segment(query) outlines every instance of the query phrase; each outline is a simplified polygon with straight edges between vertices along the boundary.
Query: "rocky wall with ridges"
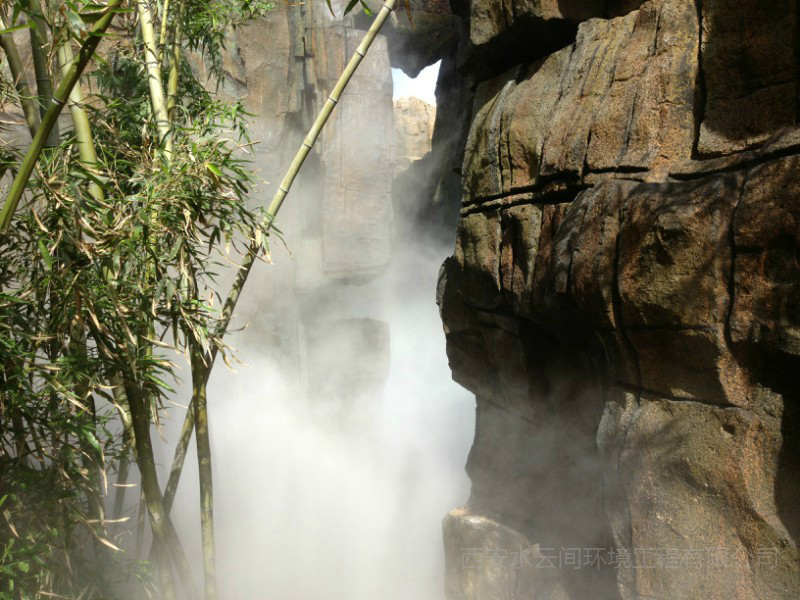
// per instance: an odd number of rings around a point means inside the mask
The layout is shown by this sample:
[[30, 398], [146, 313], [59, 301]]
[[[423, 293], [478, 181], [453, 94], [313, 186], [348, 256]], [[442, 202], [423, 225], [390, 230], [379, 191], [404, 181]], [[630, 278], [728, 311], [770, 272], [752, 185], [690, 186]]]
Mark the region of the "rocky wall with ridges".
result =
[[[794, 598], [800, 594], [800, 386], [793, 375], [800, 367], [800, 171], [796, 3], [658, 0], [628, 3], [471, 0], [453, 4], [463, 20], [460, 67], [472, 91], [469, 134], [463, 139], [462, 206], [454, 255], [444, 263], [438, 292], [453, 376], [478, 398], [476, 438], [466, 467], [474, 485], [468, 503], [444, 520], [450, 600], [500, 598], [595, 599]], [[587, 554], [565, 568], [543, 569], [512, 561], [524, 554], [535, 565], [553, 548], [562, 560], [570, 548]], [[553, 30], [562, 47], [544, 51], [541, 42], [518, 37], [519, 28]], [[580, 564], [593, 549], [604, 549], [604, 563]], [[516, 61], [502, 47], [507, 38], [511, 47], [529, 44]]]

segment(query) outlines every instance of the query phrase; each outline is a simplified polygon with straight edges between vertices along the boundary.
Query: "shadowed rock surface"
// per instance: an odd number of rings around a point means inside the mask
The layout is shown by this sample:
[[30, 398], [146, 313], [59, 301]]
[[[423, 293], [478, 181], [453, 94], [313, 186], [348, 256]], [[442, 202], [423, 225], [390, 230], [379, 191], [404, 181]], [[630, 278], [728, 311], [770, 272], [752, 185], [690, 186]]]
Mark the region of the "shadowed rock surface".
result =
[[[454, 378], [477, 395], [477, 431], [467, 469], [474, 485], [468, 503], [444, 519], [449, 599], [693, 599], [697, 598], [786, 599], [800, 596], [800, 450], [800, 388], [794, 375], [800, 367], [800, 174], [795, 6], [733, 1], [566, 2], [473, 0], [451, 3], [462, 18], [461, 71], [471, 90], [469, 133], [463, 138], [462, 207], [454, 255], [443, 264], [438, 296]], [[536, 567], [549, 552], [561, 562], [561, 568]], [[601, 547], [604, 561], [590, 560]]]

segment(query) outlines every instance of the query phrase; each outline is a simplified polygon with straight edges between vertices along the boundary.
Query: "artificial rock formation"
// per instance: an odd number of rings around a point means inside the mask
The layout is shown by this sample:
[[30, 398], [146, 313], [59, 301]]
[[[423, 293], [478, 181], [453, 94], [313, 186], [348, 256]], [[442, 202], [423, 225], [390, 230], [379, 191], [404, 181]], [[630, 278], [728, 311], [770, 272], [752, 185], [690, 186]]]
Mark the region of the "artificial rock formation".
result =
[[[379, 35], [344, 93], [294, 185], [278, 219], [286, 244], [273, 243], [276, 266], [254, 285], [260, 295], [258, 313], [249, 318], [258, 329], [267, 351], [291, 389], [327, 414], [357, 412], [356, 403], [377, 398], [387, 377], [389, 354], [389, 325], [380, 321], [383, 300], [380, 282], [390, 261], [393, 232], [392, 192], [395, 126], [390, 61], [386, 35]], [[324, 2], [279, 3], [262, 17], [237, 30], [226, 43], [221, 91], [230, 99], [240, 100], [251, 115], [250, 134], [256, 144], [255, 159], [265, 183], [254, 195], [254, 201], [267, 205], [315, 118], [364, 35], [361, 23], [353, 16], [343, 17], [346, 0], [333, 0], [333, 15]], [[203, 70], [202, 61], [192, 66]]]
[[754, 0], [652, 0], [644, 2], [470, 0], [452, 3], [464, 21], [458, 60], [473, 92], [468, 136], [463, 139], [462, 206], [455, 251], [441, 269], [439, 300], [454, 378], [478, 396], [476, 438], [466, 467], [474, 485], [468, 504], [445, 518], [449, 600], [524, 599], [786, 599], [800, 596], [800, 387], [794, 374], [800, 367], [800, 150], [796, 5], [787, 1], [769, 7]]
[[395, 148], [394, 155], [398, 169], [408, 168], [410, 164], [423, 158], [430, 152], [436, 112], [436, 107], [416, 97], [398, 98], [394, 103], [395, 129]]

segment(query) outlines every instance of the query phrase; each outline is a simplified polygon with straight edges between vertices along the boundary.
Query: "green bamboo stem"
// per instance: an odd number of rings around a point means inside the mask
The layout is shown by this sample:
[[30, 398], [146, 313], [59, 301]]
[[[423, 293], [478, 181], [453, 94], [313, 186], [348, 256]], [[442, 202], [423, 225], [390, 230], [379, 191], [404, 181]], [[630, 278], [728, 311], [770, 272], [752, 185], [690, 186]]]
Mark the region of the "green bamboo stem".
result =
[[[174, 500], [188, 448], [195, 424], [193, 407], [191, 402], [187, 410], [181, 432], [178, 440], [167, 486], [165, 490], [165, 505], [169, 513]], [[235, 308], [251, 269], [254, 263], [257, 252], [253, 252], [251, 247], [237, 274], [223, 308], [221, 321], [217, 329], [216, 336], [221, 338], [227, 330]], [[206, 386], [218, 353], [218, 346], [214, 345], [205, 361], [204, 370], [204, 377]]]
[[148, 0], [137, 0], [137, 5], [145, 57], [145, 61], [152, 107], [159, 139], [159, 146], [163, 148], [163, 160], [165, 164], [169, 164], [171, 157], [170, 125], [162, 80], [154, 29], [152, 13]]
[[168, 518], [164, 511], [150, 434], [150, 421], [148, 417], [143, 394], [132, 384], [126, 382], [126, 392], [131, 413], [133, 434], [136, 441], [136, 456], [141, 478], [141, 487], [150, 520], [163, 595], [164, 600], [174, 600], [177, 598], [172, 573], [167, 527]]
[[125, 499], [128, 481], [131, 449], [127, 441], [127, 437], [124, 433], [123, 449], [119, 461], [116, 484], [113, 512], [113, 519], [118, 520], [122, 518], [124, 510]]
[[176, 597], [171, 565], [174, 564], [188, 597], [196, 598], [197, 594], [188, 561], [169, 516], [164, 509], [163, 500], [158, 480], [150, 431], [150, 421], [146, 408], [146, 395], [133, 383], [125, 381], [125, 389], [131, 414], [133, 437], [135, 443], [137, 464], [141, 478], [141, 485], [154, 539], [154, 544], [165, 600], [170, 600]]
[[117, 477], [117, 485], [114, 504], [114, 519], [121, 519], [123, 514], [126, 494], [131, 454], [136, 454], [135, 443], [132, 427], [132, 421], [129, 412], [126, 408], [128, 401], [119, 377], [114, 377], [112, 381], [114, 401], [119, 412], [123, 428], [123, 447]]
[[[49, 45], [48, 26], [39, 0], [25, 0], [24, 5], [28, 12], [29, 18], [33, 26], [30, 29], [31, 48], [37, 85], [37, 91], [41, 116], [44, 117], [53, 97], [53, 91], [45, 48]], [[47, 139], [45, 145], [50, 148], [58, 146], [60, 134], [57, 121]]]
[[192, 404], [194, 409], [196, 429], [200, 495], [201, 525], [206, 600], [217, 600], [215, 557], [214, 527], [213, 520], [213, 496], [212, 459], [209, 430], [207, 406], [206, 371], [202, 349], [192, 342], [191, 357], [191, 364], [193, 383], [193, 391]]
[[[89, 118], [83, 106], [84, 100], [83, 91], [79, 81], [71, 91], [69, 97], [69, 106], [78, 146], [80, 160], [87, 168], [95, 168], [97, 164], [97, 156], [94, 144]], [[65, 77], [74, 59], [71, 42], [68, 38], [58, 49], [58, 56], [62, 72]], [[104, 197], [103, 189], [95, 182], [91, 182], [89, 188], [90, 194], [96, 199], [102, 201]]]
[[163, 49], [166, 47], [168, 31], [168, 18], [171, 0], [165, 0], [162, 8], [161, 23], [159, 41], [159, 63], [161, 63], [163, 59]]
[[[0, 46], [4, 50], [12, 76], [16, 90], [18, 94], [25, 119], [32, 137], [36, 137], [35, 136], [40, 124], [40, 116], [29, 83], [25, 74], [21, 58], [12, 33], [0, 34]], [[4, 19], [0, 18], [0, 29], [7, 29]]]
[[[344, 90], [394, 7], [396, 0], [386, 0], [367, 33], [339, 79], [291, 164], [289, 169], [270, 205], [264, 223], [267, 232], [271, 229], [275, 219], [301, 167], [338, 102]], [[250, 244], [225, 303], [220, 323], [215, 336], [221, 339], [227, 330], [234, 310], [250, 272], [258, 255], [260, 246], [254, 242]], [[172, 465], [168, 484], [165, 493], [165, 501], [171, 506], [179, 481], [186, 453], [195, 424], [193, 403], [190, 403], [184, 421]], [[206, 361], [205, 380], [207, 382], [217, 354], [217, 349], [215, 345]]]
[[[94, 527], [96, 534], [93, 544], [94, 557], [99, 564], [108, 565], [109, 553], [109, 548], [100, 542], [98, 538], [108, 539], [108, 533], [106, 525], [104, 502], [104, 491], [102, 481], [102, 471], [104, 467], [104, 458], [102, 452], [92, 447], [86, 440], [82, 445], [82, 451], [84, 467], [89, 473], [89, 490], [87, 494], [89, 517], [96, 522]], [[97, 431], [96, 405], [93, 397], [86, 385], [81, 385], [79, 391], [79, 397], [82, 404], [86, 405], [87, 396], [91, 414], [93, 430]]]
[[189, 405], [186, 414], [178, 440], [170, 471], [170, 475], [168, 481], [164, 494], [164, 501], [165, 509], [169, 515], [174, 501], [188, 448], [195, 424], [193, 405]]
[[[180, 0], [176, 16], [176, 22], [174, 36], [172, 41], [167, 90], [167, 113], [171, 123], [175, 117], [174, 113], [177, 102], [177, 97], [181, 59], [181, 46], [183, 30], [183, 16], [185, 4], [185, 0]], [[169, 141], [171, 150], [171, 144], [172, 140], [170, 137]]]
[[34, 454], [28, 445], [25, 435], [26, 426], [19, 411], [13, 410], [11, 417], [16, 447], [16, 457], [22, 464], [27, 466], [27, 456]]
[[136, 541], [134, 558], [138, 559], [141, 555], [143, 542], [144, 539], [145, 527], [147, 516], [146, 502], [144, 492], [140, 484], [139, 502], [137, 518]]
[[103, 35], [112, 21], [122, 0], [109, 0], [103, 13], [95, 23], [81, 47], [77, 57], [54, 93], [52, 102], [35, 134], [31, 145], [25, 157], [13, 182], [7, 199], [0, 214], [0, 233], [7, 230], [16, 209], [36, 164], [45, 146], [46, 140], [55, 125], [60, 114], [69, 96], [92, 57]]

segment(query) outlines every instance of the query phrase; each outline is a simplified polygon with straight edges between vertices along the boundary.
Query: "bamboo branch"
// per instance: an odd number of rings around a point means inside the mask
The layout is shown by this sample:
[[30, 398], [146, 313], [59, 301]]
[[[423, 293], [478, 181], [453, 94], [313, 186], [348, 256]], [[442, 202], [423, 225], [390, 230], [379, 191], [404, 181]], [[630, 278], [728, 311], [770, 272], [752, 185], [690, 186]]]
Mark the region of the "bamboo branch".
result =
[[[396, 0], [386, 0], [367, 33], [339, 79], [291, 164], [289, 169], [271, 203], [264, 222], [267, 233], [272, 227], [275, 219], [300, 169], [351, 79], [395, 5]], [[216, 338], [222, 339], [229, 325], [233, 312], [260, 250], [260, 245], [254, 241], [250, 245], [226, 300], [219, 325], [216, 332]], [[187, 411], [173, 461], [169, 480], [165, 494], [165, 502], [171, 507], [180, 477], [186, 453], [195, 423], [193, 405]], [[215, 345], [206, 361], [205, 381], [207, 382], [219, 348]]]
[[43, 150], [46, 140], [54, 126], [72, 90], [91, 59], [103, 35], [112, 21], [122, 0], [109, 0], [105, 10], [102, 15], [95, 23], [81, 47], [77, 57], [55, 92], [51, 103], [14, 180], [8, 197], [0, 214], [0, 233], [7, 230], [16, 209], [36, 164]]

